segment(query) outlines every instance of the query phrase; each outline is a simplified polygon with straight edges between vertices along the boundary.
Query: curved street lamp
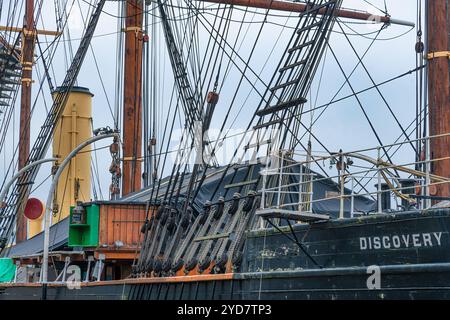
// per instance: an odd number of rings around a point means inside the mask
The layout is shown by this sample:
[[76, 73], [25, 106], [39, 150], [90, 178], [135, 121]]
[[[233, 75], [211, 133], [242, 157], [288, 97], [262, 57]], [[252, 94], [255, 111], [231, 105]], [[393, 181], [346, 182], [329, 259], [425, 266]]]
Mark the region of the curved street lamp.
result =
[[48, 162], [56, 161], [59, 159], [57, 158], [49, 158], [45, 159], [41, 159], [31, 163], [25, 166], [16, 173], [8, 182], [3, 189], [0, 194], [0, 204], [4, 204], [4, 199], [9, 189], [14, 182], [16, 180], [25, 172], [29, 170], [31, 168], [40, 164]]
[[[44, 216], [44, 240], [42, 270], [42, 278], [41, 282], [46, 286], [48, 279], [48, 261], [49, 253], [50, 219], [50, 214], [52, 210], [53, 194], [60, 176], [65, 167], [70, 163], [71, 159], [75, 157], [79, 151], [83, 149], [87, 146], [99, 140], [100, 140], [112, 137], [119, 137], [119, 134], [116, 132], [112, 134], [110, 130], [106, 131], [96, 131], [97, 135], [81, 143], [81, 144], [71, 151], [69, 155], [63, 160], [55, 174], [53, 178], [52, 183], [49, 190]], [[44, 297], [46, 295], [44, 292]]]
[[[0, 209], [2, 209], [4, 204], [4, 201], [10, 188], [15, 181], [24, 173], [33, 167], [44, 163], [49, 162], [57, 161], [59, 159], [55, 158], [48, 158], [46, 159], [41, 159], [31, 163], [25, 166], [21, 169], [6, 183], [4, 187], [0, 193]], [[0, 246], [0, 256], [4, 255], [3, 254], [3, 248], [4, 247]], [[7, 243], [7, 237], [2, 236], [4, 237], [0, 237], [0, 242], [2, 242], [2, 238], [3, 240], [4, 238]], [[6, 217], [1, 215], [0, 215], [0, 219]]]

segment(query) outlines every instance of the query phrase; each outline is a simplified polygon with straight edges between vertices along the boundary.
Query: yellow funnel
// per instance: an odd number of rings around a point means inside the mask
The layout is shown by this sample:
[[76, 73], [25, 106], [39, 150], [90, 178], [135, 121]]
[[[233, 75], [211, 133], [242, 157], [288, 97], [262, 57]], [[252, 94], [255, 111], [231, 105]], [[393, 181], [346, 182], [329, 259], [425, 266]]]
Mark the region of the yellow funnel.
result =
[[27, 238], [29, 239], [42, 232], [43, 228], [43, 216], [41, 216], [41, 217], [35, 220], [28, 220], [28, 236]]
[[[63, 161], [72, 150], [76, 148], [79, 144], [92, 137], [92, 99], [93, 95], [87, 88], [81, 87], [73, 87], [69, 95], [67, 103], [62, 116], [57, 124], [53, 139], [53, 156], [60, 158], [59, 163]], [[90, 201], [91, 197], [91, 172], [90, 168], [91, 158], [91, 146], [88, 146], [75, 156], [64, 170], [59, 180], [54, 197], [52, 225], [69, 216], [70, 211], [70, 207], [75, 205], [77, 201]], [[61, 87], [56, 89], [57, 93], [63, 90]]]

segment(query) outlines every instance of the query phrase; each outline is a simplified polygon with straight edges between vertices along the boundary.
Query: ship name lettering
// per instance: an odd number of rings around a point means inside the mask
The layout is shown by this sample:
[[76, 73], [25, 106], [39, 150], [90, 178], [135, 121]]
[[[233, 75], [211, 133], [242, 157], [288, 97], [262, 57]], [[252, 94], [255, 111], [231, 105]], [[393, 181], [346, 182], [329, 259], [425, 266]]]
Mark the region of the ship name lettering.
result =
[[383, 236], [365, 237], [360, 237], [359, 240], [360, 250], [371, 250], [390, 249], [411, 248], [430, 247], [437, 246], [441, 246], [442, 232], [434, 232], [430, 233], [418, 233], [412, 234], [390, 235]]

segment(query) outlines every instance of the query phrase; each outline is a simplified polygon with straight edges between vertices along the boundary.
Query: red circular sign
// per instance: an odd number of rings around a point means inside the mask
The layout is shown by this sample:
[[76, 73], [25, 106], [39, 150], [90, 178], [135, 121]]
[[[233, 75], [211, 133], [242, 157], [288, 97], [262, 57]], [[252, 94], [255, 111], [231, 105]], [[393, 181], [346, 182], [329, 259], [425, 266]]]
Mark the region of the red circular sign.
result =
[[42, 214], [44, 210], [44, 207], [42, 203], [39, 199], [33, 198], [29, 198], [26, 205], [24, 212], [24, 214], [27, 218], [31, 220], [35, 220], [39, 218]]

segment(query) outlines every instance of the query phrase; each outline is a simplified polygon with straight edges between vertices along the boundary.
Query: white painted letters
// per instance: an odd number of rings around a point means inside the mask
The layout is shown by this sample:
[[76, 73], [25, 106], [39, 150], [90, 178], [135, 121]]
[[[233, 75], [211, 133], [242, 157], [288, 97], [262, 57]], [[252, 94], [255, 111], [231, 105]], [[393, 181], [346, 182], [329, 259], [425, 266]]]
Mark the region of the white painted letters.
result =
[[431, 233], [420, 233], [412, 234], [390, 235], [378, 236], [370, 237], [360, 237], [359, 242], [360, 250], [371, 250], [390, 249], [415, 248], [441, 246], [443, 242], [442, 239], [443, 232], [435, 232]]

